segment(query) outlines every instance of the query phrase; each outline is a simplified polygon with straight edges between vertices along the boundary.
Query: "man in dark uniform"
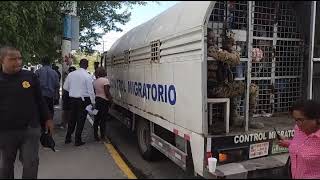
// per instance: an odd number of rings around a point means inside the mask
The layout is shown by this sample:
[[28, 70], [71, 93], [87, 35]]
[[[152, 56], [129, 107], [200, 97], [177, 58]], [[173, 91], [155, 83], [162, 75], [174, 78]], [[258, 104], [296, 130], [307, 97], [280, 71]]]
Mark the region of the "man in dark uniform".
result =
[[[227, 32], [223, 34], [222, 47], [220, 48], [216, 46], [215, 40], [215, 36], [213, 32], [209, 30], [208, 33], [208, 56], [213, 57], [214, 61], [208, 61], [208, 98], [230, 98], [230, 109], [231, 111], [230, 122], [232, 125], [239, 126], [243, 125], [244, 121], [238, 114], [236, 109], [237, 105], [237, 98], [245, 93], [245, 84], [240, 81], [235, 81], [230, 68], [240, 64], [240, 54], [234, 49], [235, 41], [232, 32]], [[263, 128], [264, 124], [260, 122], [256, 122], [252, 117], [254, 112], [256, 108], [256, 101], [258, 94], [259, 89], [257, 85], [251, 82], [249, 95], [250, 93], [249, 102], [249, 114], [250, 118], [249, 123], [249, 127], [259, 129]]]
[[48, 108], [42, 96], [39, 81], [35, 74], [29, 71], [22, 70], [22, 58], [19, 50], [15, 48], [7, 46], [0, 48], [0, 62], [1, 66], [0, 77], [0, 148], [0, 179], [5, 178], [14, 178], [14, 164], [18, 150], [20, 155], [20, 160], [23, 165], [23, 171], [22, 178], [37, 178], [38, 171], [39, 157], [38, 153], [39, 149], [40, 130], [40, 126], [47, 128], [51, 134], [53, 131], [53, 124], [52, 119], [50, 119]]

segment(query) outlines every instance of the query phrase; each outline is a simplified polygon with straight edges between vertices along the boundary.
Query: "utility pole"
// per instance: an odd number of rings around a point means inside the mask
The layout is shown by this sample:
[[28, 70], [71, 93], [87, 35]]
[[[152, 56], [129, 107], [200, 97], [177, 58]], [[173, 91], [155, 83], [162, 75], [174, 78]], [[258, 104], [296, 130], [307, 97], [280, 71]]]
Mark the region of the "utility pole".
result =
[[63, 37], [62, 42], [62, 85], [67, 75], [68, 67], [72, 64], [71, 53], [71, 41], [72, 37], [71, 26], [72, 19], [71, 21], [72, 16], [76, 16], [77, 12], [77, 3], [76, 1], [72, 1], [71, 3], [71, 7], [64, 15]]
[[[71, 3], [71, 7], [67, 9], [66, 13], [64, 15], [63, 31], [62, 46], [61, 48], [62, 52], [62, 77], [61, 86], [63, 89], [63, 86], [65, 79], [66, 78], [69, 66], [72, 65], [71, 50], [72, 52], [72, 16], [74, 16], [74, 18], [77, 14], [77, 3], [76, 1], [72, 1]], [[62, 121], [61, 125], [65, 123], [67, 121], [65, 111], [62, 111], [61, 116]]]
[[106, 52], [105, 51], [105, 42], [108, 42], [103, 40], [102, 43], [103, 48], [102, 46], [103, 52], [102, 53]]

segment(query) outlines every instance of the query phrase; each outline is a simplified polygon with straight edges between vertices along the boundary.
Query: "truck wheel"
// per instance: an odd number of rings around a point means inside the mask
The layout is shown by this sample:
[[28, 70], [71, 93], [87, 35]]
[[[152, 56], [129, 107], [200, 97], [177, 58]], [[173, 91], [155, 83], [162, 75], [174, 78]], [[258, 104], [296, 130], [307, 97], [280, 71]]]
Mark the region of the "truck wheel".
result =
[[137, 135], [139, 150], [144, 160], [152, 161], [156, 155], [155, 155], [157, 150], [151, 145], [151, 141], [150, 126], [148, 122], [144, 120], [140, 120], [138, 121], [137, 130]]

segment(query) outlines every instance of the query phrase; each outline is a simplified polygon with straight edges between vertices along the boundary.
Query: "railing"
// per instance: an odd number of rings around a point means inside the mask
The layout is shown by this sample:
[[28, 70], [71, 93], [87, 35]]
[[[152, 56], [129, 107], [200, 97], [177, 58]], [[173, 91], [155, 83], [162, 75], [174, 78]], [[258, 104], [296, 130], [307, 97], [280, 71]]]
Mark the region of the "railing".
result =
[[218, 104], [224, 103], [224, 117], [223, 115], [225, 126], [225, 132], [228, 133], [229, 133], [230, 130], [229, 125], [230, 106], [230, 99], [228, 98], [216, 98], [212, 99], [209, 99], [207, 100], [208, 104], [208, 110], [209, 116], [208, 127], [212, 127], [209, 125], [213, 125], [213, 105]]

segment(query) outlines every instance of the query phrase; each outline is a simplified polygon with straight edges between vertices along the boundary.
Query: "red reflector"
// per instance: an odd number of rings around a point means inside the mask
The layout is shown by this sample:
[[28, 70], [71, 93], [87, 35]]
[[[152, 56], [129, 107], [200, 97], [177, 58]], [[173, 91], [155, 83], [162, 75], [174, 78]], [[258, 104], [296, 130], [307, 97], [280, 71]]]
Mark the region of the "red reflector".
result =
[[205, 165], [208, 165], [208, 158], [213, 157], [213, 156], [212, 152], [207, 152], [206, 155], [205, 161]]
[[184, 137], [185, 140], [190, 141], [190, 136], [185, 134]]
[[173, 129], [174, 134], [178, 135], [178, 130], [177, 129]]

